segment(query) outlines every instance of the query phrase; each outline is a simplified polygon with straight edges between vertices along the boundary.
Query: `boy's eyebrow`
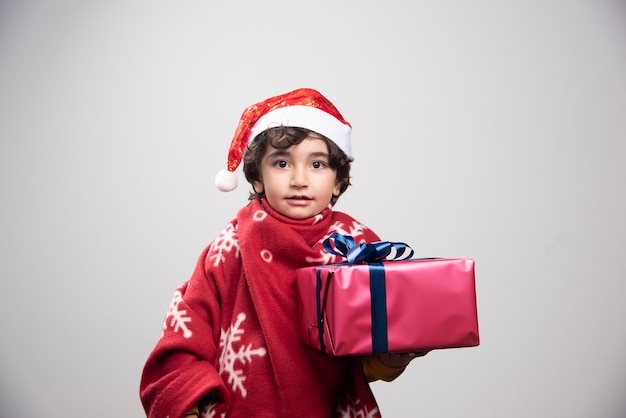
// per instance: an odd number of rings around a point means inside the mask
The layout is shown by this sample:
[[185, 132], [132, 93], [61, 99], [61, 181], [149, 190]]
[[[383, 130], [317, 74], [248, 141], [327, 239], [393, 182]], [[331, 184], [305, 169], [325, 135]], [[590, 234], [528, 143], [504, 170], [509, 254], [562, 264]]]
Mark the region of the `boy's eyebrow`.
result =
[[315, 152], [311, 153], [312, 156], [316, 156], [329, 157], [329, 153], [320, 151], [321, 152]]
[[[275, 150], [268, 154], [267, 158], [271, 159], [276, 158], [290, 156], [291, 152], [283, 150]], [[325, 152], [313, 152], [309, 154], [309, 157], [322, 157], [329, 158], [329, 154]]]
[[287, 151], [280, 150], [276, 150], [274, 151], [273, 151], [267, 155], [267, 158], [271, 159], [272, 158], [287, 156], [288, 156], [291, 154]]

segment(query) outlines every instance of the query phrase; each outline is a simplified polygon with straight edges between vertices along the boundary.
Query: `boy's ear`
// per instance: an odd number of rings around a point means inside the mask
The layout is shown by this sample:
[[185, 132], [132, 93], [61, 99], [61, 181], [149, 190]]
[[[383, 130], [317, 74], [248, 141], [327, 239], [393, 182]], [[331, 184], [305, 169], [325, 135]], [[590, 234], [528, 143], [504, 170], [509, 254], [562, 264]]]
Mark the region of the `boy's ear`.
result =
[[337, 197], [340, 195], [342, 183], [340, 181], [336, 181], [335, 185], [333, 189], [333, 196]]
[[252, 183], [253, 188], [255, 193], [263, 193], [264, 191], [264, 189], [263, 184], [261, 180], [257, 180]]

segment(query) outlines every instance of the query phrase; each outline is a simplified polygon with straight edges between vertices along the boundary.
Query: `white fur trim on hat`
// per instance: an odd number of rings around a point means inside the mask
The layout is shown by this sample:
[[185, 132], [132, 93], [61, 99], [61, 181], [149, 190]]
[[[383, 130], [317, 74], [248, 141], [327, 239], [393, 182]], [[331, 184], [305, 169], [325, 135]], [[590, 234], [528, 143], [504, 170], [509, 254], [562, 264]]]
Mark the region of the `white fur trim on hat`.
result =
[[324, 111], [314, 107], [299, 105], [284, 107], [272, 110], [260, 117], [251, 130], [250, 141], [253, 141], [256, 136], [269, 128], [281, 126], [299, 127], [311, 130], [318, 133], [335, 142], [340, 149], [349, 157], [351, 157], [351, 145], [350, 138], [352, 130], [350, 126], [341, 122], [335, 117]]

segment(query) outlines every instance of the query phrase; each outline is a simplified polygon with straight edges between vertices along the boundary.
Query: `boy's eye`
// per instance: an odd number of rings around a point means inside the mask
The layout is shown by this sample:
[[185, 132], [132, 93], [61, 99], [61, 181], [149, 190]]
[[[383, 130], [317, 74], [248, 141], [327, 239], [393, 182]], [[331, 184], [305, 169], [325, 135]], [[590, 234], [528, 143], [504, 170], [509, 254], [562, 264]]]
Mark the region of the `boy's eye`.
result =
[[288, 166], [288, 163], [284, 160], [276, 160], [273, 165], [276, 167], [280, 168], [284, 168]]
[[312, 167], [316, 169], [321, 168], [323, 168], [327, 166], [327, 164], [325, 162], [321, 161], [315, 161], [312, 163]]

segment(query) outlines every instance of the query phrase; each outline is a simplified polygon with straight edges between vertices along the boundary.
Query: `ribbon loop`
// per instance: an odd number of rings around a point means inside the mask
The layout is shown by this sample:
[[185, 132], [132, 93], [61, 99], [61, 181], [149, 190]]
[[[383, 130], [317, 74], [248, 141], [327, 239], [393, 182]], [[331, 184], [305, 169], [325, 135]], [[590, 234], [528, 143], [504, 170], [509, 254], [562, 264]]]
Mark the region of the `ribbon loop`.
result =
[[413, 249], [405, 243], [397, 242], [380, 241], [366, 244], [362, 243], [356, 244], [353, 237], [333, 232], [328, 238], [324, 240], [323, 245], [324, 250], [332, 254], [345, 258], [350, 265], [395, 260], [401, 260], [411, 258], [414, 253]]

